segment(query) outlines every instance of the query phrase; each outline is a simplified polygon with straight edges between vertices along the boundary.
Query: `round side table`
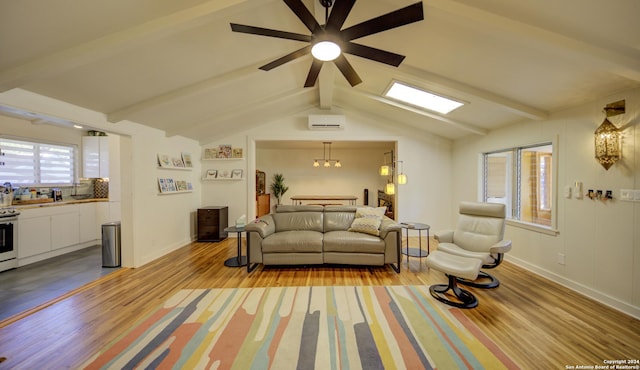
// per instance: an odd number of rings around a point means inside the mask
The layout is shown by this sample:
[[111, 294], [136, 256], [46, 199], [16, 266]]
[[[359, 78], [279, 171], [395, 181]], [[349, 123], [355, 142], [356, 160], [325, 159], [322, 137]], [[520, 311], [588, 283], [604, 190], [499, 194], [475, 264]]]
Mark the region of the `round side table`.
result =
[[242, 234], [245, 230], [244, 226], [242, 227], [231, 226], [224, 229], [225, 232], [233, 232], [237, 233], [237, 256], [229, 258], [230, 259], [225, 260], [224, 265], [228, 267], [241, 267], [247, 265], [247, 257], [241, 255], [242, 241]]
[[[420, 258], [427, 257], [430, 252], [430, 225], [421, 223], [403, 223], [399, 224], [406, 230], [406, 234], [407, 242], [406, 251], [402, 251], [403, 254], [407, 255], [407, 257], [416, 257]], [[418, 248], [409, 248], [409, 230], [417, 230], [419, 235], [419, 244]], [[427, 241], [427, 253], [423, 255], [422, 245], [422, 241], [421, 232], [426, 229]], [[408, 259], [407, 264], [408, 266]]]

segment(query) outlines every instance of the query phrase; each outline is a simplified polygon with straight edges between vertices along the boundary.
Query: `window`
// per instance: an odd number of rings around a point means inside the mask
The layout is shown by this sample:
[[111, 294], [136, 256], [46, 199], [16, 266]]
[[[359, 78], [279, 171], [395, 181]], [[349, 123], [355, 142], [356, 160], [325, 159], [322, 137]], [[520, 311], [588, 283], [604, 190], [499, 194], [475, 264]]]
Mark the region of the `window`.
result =
[[0, 181], [9, 182], [15, 185], [65, 184], [73, 184], [75, 177], [75, 166], [76, 150], [75, 146], [22, 141], [4, 138], [0, 138], [0, 150], [2, 154], [2, 172], [0, 176]]
[[539, 145], [513, 148], [483, 154], [484, 172], [483, 185], [483, 201], [488, 202], [505, 203], [507, 210], [507, 217], [513, 219], [546, 227], [552, 227], [553, 195], [553, 146], [550, 142]]

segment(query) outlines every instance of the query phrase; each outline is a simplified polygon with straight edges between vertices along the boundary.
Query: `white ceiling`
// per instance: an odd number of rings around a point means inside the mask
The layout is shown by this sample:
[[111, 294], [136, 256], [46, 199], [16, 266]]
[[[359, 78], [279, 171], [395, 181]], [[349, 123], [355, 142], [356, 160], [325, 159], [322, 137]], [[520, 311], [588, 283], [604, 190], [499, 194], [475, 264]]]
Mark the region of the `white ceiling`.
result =
[[[22, 1], [0, 0], [0, 92], [18, 87], [104, 113], [114, 125], [125, 119], [167, 131], [168, 135], [182, 135], [206, 143], [285, 115], [318, 109], [362, 111], [398, 125], [405, 125], [453, 140], [469, 135], [480, 135], [498, 127], [530, 119], [542, 120], [551, 112], [574, 106], [623, 90], [640, 86], [640, 0], [548, 0], [526, 1], [496, 0], [423, 0], [425, 20], [356, 40], [360, 43], [407, 56], [398, 69], [347, 54], [347, 58], [364, 82], [352, 88], [332, 63], [325, 63], [316, 87], [303, 88], [312, 57], [305, 56], [265, 73], [258, 67], [304, 46], [301, 42], [231, 32], [230, 22], [307, 34], [308, 30], [281, 0], [128, 0], [90, 1], [84, 0]], [[380, 96], [394, 78], [469, 103], [446, 116], [413, 109], [399, 108]], [[416, 0], [360, 0], [355, 4], [343, 28], [409, 5]], [[305, 5], [324, 23], [322, 8], [317, 0], [304, 0]]]

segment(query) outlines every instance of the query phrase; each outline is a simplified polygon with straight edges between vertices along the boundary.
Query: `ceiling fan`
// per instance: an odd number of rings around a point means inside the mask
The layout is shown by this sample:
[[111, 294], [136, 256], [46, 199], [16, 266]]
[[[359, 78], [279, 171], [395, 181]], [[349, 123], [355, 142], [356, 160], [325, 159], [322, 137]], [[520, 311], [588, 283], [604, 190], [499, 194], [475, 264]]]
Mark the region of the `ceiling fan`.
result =
[[[310, 44], [258, 68], [267, 71], [310, 53], [314, 56], [304, 87], [314, 87], [324, 61], [333, 61], [350, 84], [354, 86], [362, 82], [360, 78], [344, 55], [346, 53], [358, 56], [397, 67], [404, 60], [405, 56], [379, 49], [352, 42], [356, 39], [422, 20], [424, 19], [422, 1], [346, 28], [341, 29], [356, 0], [336, 0], [333, 6], [334, 0], [319, 0], [325, 10], [325, 25], [320, 25], [313, 15], [300, 0], [283, 0], [286, 4], [311, 32], [311, 35], [302, 34], [259, 27], [231, 23], [231, 31], [306, 42]], [[333, 56], [321, 56], [317, 53], [323, 46], [333, 50]]]

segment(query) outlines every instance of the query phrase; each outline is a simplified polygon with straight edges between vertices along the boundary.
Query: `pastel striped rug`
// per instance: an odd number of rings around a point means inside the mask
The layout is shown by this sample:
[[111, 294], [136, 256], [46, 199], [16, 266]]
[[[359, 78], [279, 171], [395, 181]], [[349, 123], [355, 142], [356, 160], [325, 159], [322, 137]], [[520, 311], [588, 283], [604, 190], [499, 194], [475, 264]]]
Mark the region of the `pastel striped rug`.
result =
[[483, 369], [519, 368], [516, 364], [457, 309], [439, 303], [430, 296], [427, 286], [376, 286], [336, 287], [291, 287], [181, 290], [153, 313], [85, 364], [87, 369], [272, 369]]

